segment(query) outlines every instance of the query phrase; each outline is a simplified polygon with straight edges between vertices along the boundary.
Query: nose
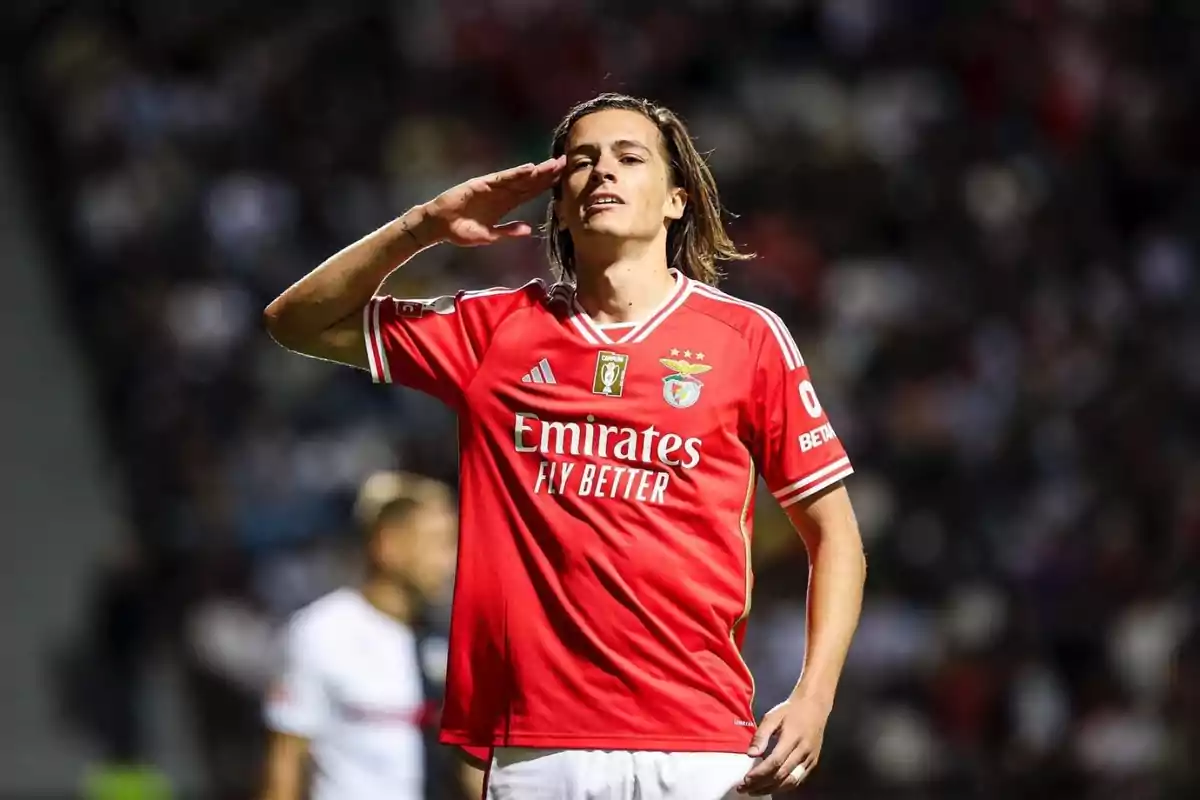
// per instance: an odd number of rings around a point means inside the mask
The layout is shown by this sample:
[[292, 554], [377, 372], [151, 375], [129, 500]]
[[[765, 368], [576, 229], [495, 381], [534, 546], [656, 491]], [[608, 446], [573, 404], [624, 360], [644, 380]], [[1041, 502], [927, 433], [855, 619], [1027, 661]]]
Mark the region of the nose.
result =
[[610, 182], [614, 180], [616, 176], [615, 165], [615, 160], [607, 156], [602, 156], [596, 163], [593, 168], [590, 177], [592, 183], [597, 185], [604, 182]]

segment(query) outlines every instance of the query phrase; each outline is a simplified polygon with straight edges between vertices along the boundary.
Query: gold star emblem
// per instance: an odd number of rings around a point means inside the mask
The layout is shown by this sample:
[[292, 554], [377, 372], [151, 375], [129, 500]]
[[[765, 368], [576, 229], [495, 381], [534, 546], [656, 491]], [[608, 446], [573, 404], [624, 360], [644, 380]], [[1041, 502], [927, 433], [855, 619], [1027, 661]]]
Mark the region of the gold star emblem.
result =
[[684, 350], [684, 357], [687, 358], [691, 358], [693, 354], [692, 355], [692, 351], [688, 350]]
[[695, 355], [696, 360], [701, 361], [705, 360], [705, 354], [702, 352], [697, 352]]
[[670, 352], [670, 355], [674, 357], [674, 356], [678, 356], [681, 352], [676, 348], [672, 348]]

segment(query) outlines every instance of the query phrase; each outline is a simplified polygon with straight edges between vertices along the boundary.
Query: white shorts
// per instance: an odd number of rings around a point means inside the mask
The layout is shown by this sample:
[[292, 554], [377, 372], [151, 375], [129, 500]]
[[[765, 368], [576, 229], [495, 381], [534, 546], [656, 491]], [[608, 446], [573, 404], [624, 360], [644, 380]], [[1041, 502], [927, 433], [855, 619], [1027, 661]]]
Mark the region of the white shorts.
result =
[[756, 760], [746, 754], [709, 752], [677, 752], [496, 748], [489, 774], [486, 800], [643, 800], [733, 800], [744, 796], [734, 790]]

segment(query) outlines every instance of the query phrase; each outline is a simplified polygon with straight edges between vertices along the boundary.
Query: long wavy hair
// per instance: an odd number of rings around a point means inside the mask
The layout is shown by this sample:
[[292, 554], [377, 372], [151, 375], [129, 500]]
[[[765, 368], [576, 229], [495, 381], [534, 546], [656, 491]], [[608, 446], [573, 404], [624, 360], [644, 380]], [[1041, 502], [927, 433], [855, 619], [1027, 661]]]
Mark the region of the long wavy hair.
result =
[[[682, 217], [670, 223], [667, 236], [668, 264], [694, 279], [714, 286], [722, 276], [719, 262], [751, 259], [754, 255], [740, 252], [726, 232], [715, 180], [704, 158], [696, 148], [684, 124], [675, 113], [648, 100], [615, 93], [606, 93], [572, 107], [554, 130], [551, 151], [555, 158], [564, 155], [568, 134], [579, 119], [596, 112], [613, 109], [639, 112], [653, 122], [659, 131], [668, 161], [672, 186], [686, 191], [686, 203]], [[561, 185], [556, 185], [551, 197], [544, 227], [550, 264], [557, 279], [574, 283], [576, 275], [575, 252], [569, 231], [560, 228], [556, 207], [561, 195]]]

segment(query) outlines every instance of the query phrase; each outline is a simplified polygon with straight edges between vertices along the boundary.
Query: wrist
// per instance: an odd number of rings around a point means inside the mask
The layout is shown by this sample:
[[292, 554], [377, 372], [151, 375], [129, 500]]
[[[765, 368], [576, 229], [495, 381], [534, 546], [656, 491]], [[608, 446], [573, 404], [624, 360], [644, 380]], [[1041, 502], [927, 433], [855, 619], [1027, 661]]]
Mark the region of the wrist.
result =
[[440, 242], [443, 237], [436, 229], [436, 222], [424, 204], [415, 206], [400, 217], [397, 221], [405, 236], [419, 248], [424, 248]]
[[790, 697], [792, 700], [816, 705], [823, 708], [828, 712], [832, 710], [835, 692], [834, 687], [820, 684], [815, 681], [810, 681], [802, 678], [793, 690]]

